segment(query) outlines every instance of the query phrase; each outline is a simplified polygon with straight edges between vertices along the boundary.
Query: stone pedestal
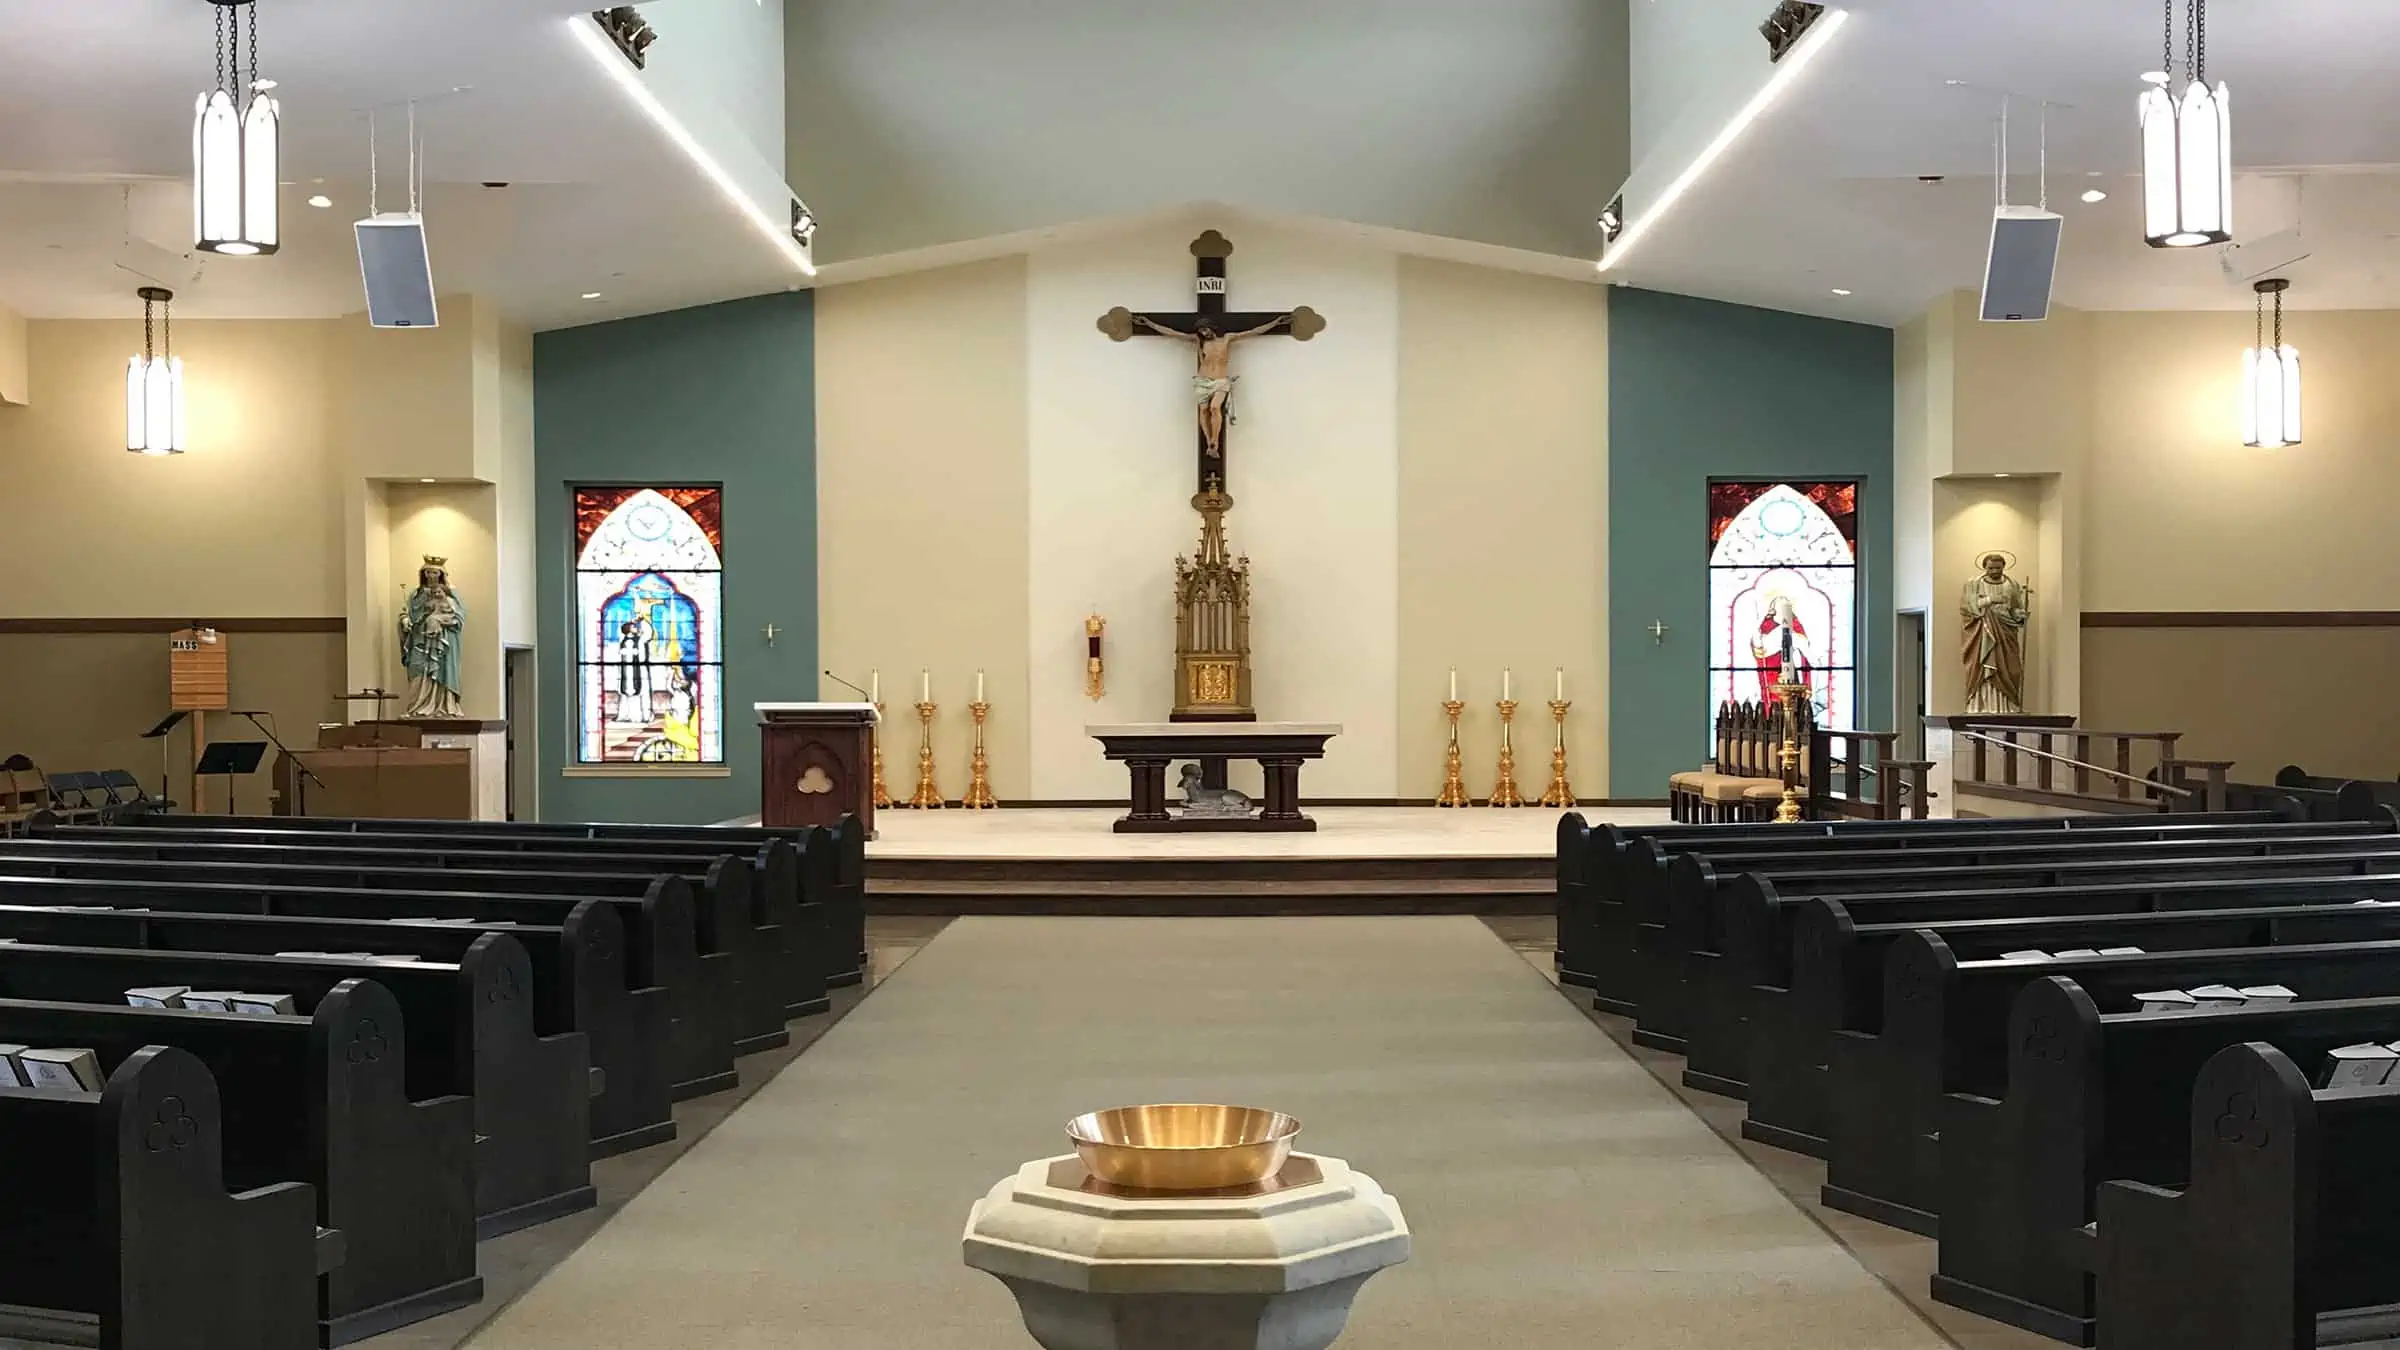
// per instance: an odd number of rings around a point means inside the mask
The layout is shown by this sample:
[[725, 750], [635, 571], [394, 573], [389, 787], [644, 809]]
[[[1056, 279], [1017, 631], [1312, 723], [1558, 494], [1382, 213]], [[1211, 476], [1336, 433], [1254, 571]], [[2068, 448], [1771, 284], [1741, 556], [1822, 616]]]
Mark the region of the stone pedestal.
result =
[[1123, 1192], [1094, 1181], [1074, 1155], [1029, 1162], [974, 1204], [963, 1239], [965, 1263], [1001, 1279], [1016, 1297], [1027, 1329], [1046, 1350], [1323, 1350], [1340, 1335], [1359, 1287], [1376, 1271], [1408, 1259], [1411, 1237], [1396, 1200], [1340, 1159], [1294, 1153], [1277, 1176], [1256, 1186], [1208, 1192]]

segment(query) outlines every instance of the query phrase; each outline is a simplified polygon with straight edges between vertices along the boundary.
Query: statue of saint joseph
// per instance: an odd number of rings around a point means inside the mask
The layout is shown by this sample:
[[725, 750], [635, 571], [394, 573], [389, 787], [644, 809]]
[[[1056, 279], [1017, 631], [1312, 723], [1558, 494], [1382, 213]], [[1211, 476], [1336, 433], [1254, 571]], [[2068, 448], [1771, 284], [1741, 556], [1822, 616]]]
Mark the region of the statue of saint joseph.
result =
[[462, 716], [460, 661], [466, 610], [447, 580], [445, 557], [425, 556], [416, 587], [410, 594], [398, 624], [404, 670], [408, 677], [410, 690], [406, 716], [427, 718], [456, 718]]
[[2018, 714], [2024, 712], [2026, 627], [2029, 619], [2030, 590], [2020, 582], [2006, 575], [2006, 556], [1990, 552], [1981, 558], [1982, 572], [1964, 585], [1961, 601], [1963, 632], [1961, 657], [1964, 668], [1968, 714]]

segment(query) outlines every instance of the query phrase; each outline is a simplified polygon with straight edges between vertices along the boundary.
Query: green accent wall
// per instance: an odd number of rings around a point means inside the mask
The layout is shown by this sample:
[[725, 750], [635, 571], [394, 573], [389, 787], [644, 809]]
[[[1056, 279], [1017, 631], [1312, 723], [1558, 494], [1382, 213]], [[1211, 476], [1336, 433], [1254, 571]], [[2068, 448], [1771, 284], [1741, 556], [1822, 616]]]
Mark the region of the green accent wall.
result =
[[[760, 755], [752, 703], [818, 697], [813, 293], [801, 291], [537, 334], [535, 344], [540, 750], [543, 761], [539, 798], [541, 819], [705, 823], [756, 813], [760, 802]], [[561, 771], [574, 760], [571, 690], [578, 647], [572, 627], [570, 488], [577, 483], [723, 483], [724, 499], [726, 758], [730, 776], [703, 778], [566, 777]], [[761, 631], [771, 622], [779, 629], [771, 646]]]
[[[1708, 689], [1707, 484], [1711, 478], [1860, 480], [1859, 721], [1868, 729], [1889, 729], [1894, 635], [1892, 574], [1893, 334], [1889, 329], [1621, 287], [1610, 292], [1610, 792], [1617, 798], [1664, 798], [1667, 776], [1705, 759], [1713, 710]], [[1655, 619], [1668, 626], [1662, 642], [1647, 631]]]

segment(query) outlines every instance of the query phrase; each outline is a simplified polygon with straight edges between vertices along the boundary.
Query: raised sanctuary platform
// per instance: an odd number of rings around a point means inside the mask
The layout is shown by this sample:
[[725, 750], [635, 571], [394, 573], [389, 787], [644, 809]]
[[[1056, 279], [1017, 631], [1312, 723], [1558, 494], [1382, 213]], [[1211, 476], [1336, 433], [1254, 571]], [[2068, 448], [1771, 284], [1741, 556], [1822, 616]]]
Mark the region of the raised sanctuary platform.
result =
[[[878, 913], [1238, 915], [1548, 912], [1553, 904], [1556, 812], [1547, 810], [1437, 809], [1426, 807], [1312, 807], [1316, 832], [1274, 834], [1117, 834], [1110, 829], [1118, 813], [1109, 809], [1004, 809], [996, 811], [886, 812], [880, 838], [869, 845], [869, 907]], [[1640, 824], [1663, 822], [1665, 811], [1654, 808], [1583, 808], [1586, 818]]]

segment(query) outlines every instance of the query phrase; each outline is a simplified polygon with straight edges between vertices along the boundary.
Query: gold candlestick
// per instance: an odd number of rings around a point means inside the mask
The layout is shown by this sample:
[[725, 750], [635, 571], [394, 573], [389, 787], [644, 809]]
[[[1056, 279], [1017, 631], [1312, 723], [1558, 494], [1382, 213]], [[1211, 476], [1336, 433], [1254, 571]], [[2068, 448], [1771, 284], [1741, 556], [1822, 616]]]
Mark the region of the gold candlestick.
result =
[[1461, 700], [1449, 699], [1442, 704], [1449, 721], [1449, 731], [1445, 757], [1445, 781], [1435, 804], [1440, 807], [1465, 807], [1472, 804], [1464, 786], [1461, 771], [1461, 750], [1459, 736], [1459, 718], [1466, 704]]
[[1517, 700], [1504, 698], [1496, 703], [1502, 718], [1502, 736], [1495, 787], [1486, 804], [1492, 807], [1522, 807], [1527, 804], [1520, 794], [1514, 779], [1514, 764], [1512, 730], [1513, 716], [1518, 706]]
[[1783, 715], [1784, 733], [1779, 757], [1783, 784], [1782, 795], [1774, 815], [1775, 823], [1800, 823], [1804, 818], [1799, 773], [1801, 754], [1798, 744], [1798, 699], [1809, 695], [1807, 684], [1785, 678], [1774, 686]]
[[885, 704], [879, 701], [873, 705], [877, 713], [877, 718], [871, 729], [872, 805], [878, 809], [891, 809], [894, 805], [894, 800], [886, 784], [884, 758], [880, 740]]
[[991, 809], [997, 806], [988, 778], [988, 763], [985, 745], [985, 722], [990, 706], [988, 702], [979, 699], [968, 704], [973, 721], [973, 745], [970, 764], [971, 782], [960, 805], [966, 809]]
[[1576, 806], [1576, 800], [1568, 778], [1567, 766], [1568, 760], [1564, 739], [1563, 725], [1572, 701], [1555, 699], [1548, 704], [1554, 718], [1554, 739], [1550, 784], [1540, 800], [1541, 806], [1563, 808]]
[[936, 783], [933, 752], [930, 741], [930, 727], [938, 705], [930, 701], [920, 701], [915, 706], [920, 722], [920, 748], [918, 754], [919, 775], [915, 791], [904, 805], [919, 809], [940, 809], [945, 806], [945, 801]]

